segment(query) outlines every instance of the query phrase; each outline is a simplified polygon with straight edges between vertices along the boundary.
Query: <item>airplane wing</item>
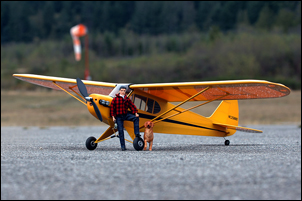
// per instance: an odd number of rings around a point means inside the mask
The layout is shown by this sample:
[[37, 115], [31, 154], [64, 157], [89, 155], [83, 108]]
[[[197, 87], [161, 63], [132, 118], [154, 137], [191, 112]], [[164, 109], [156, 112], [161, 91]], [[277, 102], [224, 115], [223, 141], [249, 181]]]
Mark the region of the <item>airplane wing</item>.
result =
[[211, 87], [201, 94], [192, 99], [191, 101], [223, 100], [255, 99], [266, 98], [272, 98], [285, 96], [290, 94], [290, 89], [284, 85], [263, 80], [231, 80], [229, 81], [216, 81], [194, 82], [167, 83], [147, 84], [134, 84], [130, 85], [130, 88], [136, 90], [140, 90], [146, 93], [160, 98], [165, 100], [169, 102], [181, 102], [189, 98], [208, 87]]
[[[79, 91], [77, 85], [76, 79], [64, 78], [58, 77], [46, 76], [30, 74], [13, 74], [14, 77], [21, 80], [34, 84], [53, 89], [58, 90], [62, 90], [60, 87], [70, 92], [75, 91], [79, 93]], [[88, 94], [94, 93], [106, 95], [109, 95], [111, 91], [115, 88], [116, 84], [115, 83], [111, 83], [92, 81], [82, 80], [85, 85], [87, 89]]]

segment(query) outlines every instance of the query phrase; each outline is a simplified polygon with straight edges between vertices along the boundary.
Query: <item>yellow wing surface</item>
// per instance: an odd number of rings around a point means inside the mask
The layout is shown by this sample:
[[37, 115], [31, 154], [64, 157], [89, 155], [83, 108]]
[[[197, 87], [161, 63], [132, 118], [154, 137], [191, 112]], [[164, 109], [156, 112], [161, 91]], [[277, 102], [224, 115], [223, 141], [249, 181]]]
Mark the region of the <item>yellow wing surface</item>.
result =
[[[222, 100], [256, 99], [261, 98], [272, 98], [285, 96], [290, 93], [290, 89], [282, 84], [261, 80], [232, 80], [230, 81], [218, 81], [196, 82], [165, 83], [149, 84], [134, 84], [130, 85], [130, 88], [158, 97], [169, 102], [180, 102], [191, 97], [202, 90], [206, 89], [207, 87], [211, 87], [201, 94], [190, 100], [193, 101]], [[13, 74], [13, 76], [19, 79], [30, 83], [57, 90], [62, 90], [56, 85], [58, 85], [68, 91], [72, 91], [74, 90], [78, 92], [76, 81], [76, 79], [64, 78], [50, 76], [46, 76], [30, 74]], [[104, 82], [83, 80], [83, 83], [86, 85], [88, 93], [94, 93], [108, 95], [115, 87], [117, 83], [110, 83]]]
[[[71, 92], [71, 91], [75, 91], [79, 93], [78, 87], [77, 86], [76, 79], [64, 78], [50, 76], [46, 76], [30, 74], [13, 74], [14, 77], [27, 82], [45, 87], [50, 88], [57, 90], [61, 90], [58, 86], [58, 85], [64, 89]], [[88, 94], [94, 93], [106, 95], [109, 95], [110, 93], [116, 85], [115, 83], [100, 82], [96, 81], [91, 81], [83, 80], [83, 82], [86, 86]]]
[[217, 81], [195, 82], [168, 83], [148, 84], [136, 84], [130, 85], [131, 89], [139, 90], [143, 92], [160, 98], [165, 100], [169, 102], [180, 102], [185, 100], [189, 98], [208, 87], [211, 87], [201, 94], [190, 100], [191, 101], [223, 100], [255, 99], [266, 98], [273, 98], [285, 96], [290, 93], [290, 89], [282, 84], [261, 80], [233, 80], [229, 81]]

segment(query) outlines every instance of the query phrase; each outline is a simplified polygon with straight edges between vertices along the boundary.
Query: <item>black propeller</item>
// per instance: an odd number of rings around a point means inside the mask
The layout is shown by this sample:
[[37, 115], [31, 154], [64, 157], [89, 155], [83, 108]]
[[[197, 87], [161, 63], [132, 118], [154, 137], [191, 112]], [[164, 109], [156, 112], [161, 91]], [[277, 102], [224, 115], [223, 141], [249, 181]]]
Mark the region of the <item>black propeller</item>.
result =
[[96, 104], [93, 100], [93, 98], [88, 96], [87, 90], [85, 85], [80, 78], [76, 78], [77, 84], [79, 90], [82, 95], [86, 100], [91, 102], [94, 108], [95, 112], [101, 122], [103, 120], [102, 117], [102, 116]]

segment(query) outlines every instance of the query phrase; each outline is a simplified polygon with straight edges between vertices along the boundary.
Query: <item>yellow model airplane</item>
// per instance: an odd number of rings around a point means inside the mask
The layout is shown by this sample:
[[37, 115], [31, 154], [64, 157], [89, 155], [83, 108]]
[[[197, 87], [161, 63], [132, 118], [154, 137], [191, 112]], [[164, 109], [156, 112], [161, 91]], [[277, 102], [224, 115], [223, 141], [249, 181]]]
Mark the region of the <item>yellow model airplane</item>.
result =
[[[94, 150], [99, 142], [115, 137], [116, 130], [114, 127], [114, 123], [110, 114], [110, 107], [112, 99], [119, 91], [119, 87], [122, 85], [127, 87], [128, 95], [136, 106], [139, 112], [140, 120], [140, 132], [144, 131], [143, 125], [145, 121], [152, 121], [155, 125], [153, 129], [154, 133], [160, 133], [222, 137], [232, 136], [237, 130], [247, 132], [262, 133], [262, 131], [254, 129], [238, 126], [239, 116], [238, 99], [253, 99], [283, 97], [290, 93], [290, 89], [282, 84], [274, 83], [262, 80], [243, 80], [221, 81], [193, 82], [168, 83], [146, 84], [122, 84], [91, 81], [82, 81], [78, 78], [74, 79], [28, 74], [14, 74], [13, 76], [21, 80], [57, 90], [62, 90], [69, 94], [85, 105], [93, 116], [110, 126], [98, 139], [90, 136], [86, 141], [86, 147], [90, 150]], [[195, 108], [217, 100], [221, 100], [220, 104], [210, 117], [205, 117], [190, 111]], [[135, 138], [133, 124], [134, 123], [125, 121], [124, 126], [133, 141], [133, 145], [136, 150], [142, 150], [144, 146], [144, 141], [140, 138]], [[189, 101], [204, 101], [188, 109], [183, 109], [180, 106]], [[175, 106], [168, 102], [181, 102]], [[229, 145], [230, 141], [225, 139], [225, 145]], [[80, 98], [76, 97], [76, 93]]]

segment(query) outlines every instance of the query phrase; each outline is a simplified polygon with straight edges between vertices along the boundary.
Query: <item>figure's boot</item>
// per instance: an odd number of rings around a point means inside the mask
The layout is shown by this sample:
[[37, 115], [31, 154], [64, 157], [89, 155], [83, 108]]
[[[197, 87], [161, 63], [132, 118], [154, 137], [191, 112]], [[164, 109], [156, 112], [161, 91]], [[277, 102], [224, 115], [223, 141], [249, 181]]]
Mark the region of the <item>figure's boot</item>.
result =
[[141, 135], [139, 133], [134, 135], [137, 136], [135, 137], [141, 138]]

